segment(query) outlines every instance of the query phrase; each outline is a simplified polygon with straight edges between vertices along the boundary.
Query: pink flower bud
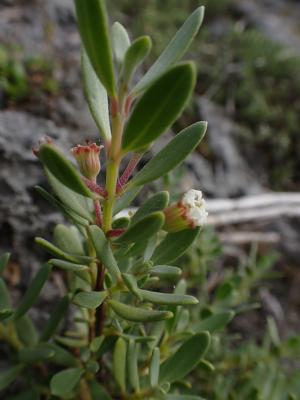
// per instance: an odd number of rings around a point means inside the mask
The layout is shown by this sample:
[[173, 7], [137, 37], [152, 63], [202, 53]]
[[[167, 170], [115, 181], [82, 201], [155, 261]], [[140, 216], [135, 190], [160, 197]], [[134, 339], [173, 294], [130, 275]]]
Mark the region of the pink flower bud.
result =
[[98, 146], [94, 143], [90, 144], [84, 145], [78, 145], [71, 149], [71, 151], [75, 158], [79, 167], [81, 173], [85, 177], [93, 181], [95, 181], [101, 169], [100, 158], [99, 159], [100, 152], [103, 146]]
[[165, 218], [164, 230], [168, 232], [177, 232], [185, 229], [198, 227], [199, 226], [203, 226], [206, 222], [208, 214], [205, 208], [205, 201], [202, 196], [202, 192], [192, 189], [186, 192], [182, 198], [179, 202], [168, 207], [164, 210]]

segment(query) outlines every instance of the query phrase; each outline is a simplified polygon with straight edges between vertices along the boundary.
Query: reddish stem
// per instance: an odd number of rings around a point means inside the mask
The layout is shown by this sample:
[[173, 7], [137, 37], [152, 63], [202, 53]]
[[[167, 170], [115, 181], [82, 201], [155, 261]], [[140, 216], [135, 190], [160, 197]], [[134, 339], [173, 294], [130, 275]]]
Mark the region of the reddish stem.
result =
[[123, 186], [127, 183], [132, 174], [142, 157], [142, 154], [138, 153], [134, 153], [126, 168], [117, 183], [117, 187], [116, 189], [117, 193], [118, 193], [122, 190]]
[[125, 228], [119, 228], [117, 229], [113, 229], [107, 232], [107, 237], [110, 238], [117, 237], [123, 234], [126, 230]]
[[84, 177], [82, 178], [87, 187], [93, 192], [100, 195], [102, 197], [106, 198], [107, 196], [107, 192], [104, 188], [100, 186], [96, 183]]
[[96, 220], [96, 222], [99, 227], [101, 227], [103, 222], [102, 213], [101, 205], [99, 201], [97, 200], [95, 200], [93, 201], [94, 205]]

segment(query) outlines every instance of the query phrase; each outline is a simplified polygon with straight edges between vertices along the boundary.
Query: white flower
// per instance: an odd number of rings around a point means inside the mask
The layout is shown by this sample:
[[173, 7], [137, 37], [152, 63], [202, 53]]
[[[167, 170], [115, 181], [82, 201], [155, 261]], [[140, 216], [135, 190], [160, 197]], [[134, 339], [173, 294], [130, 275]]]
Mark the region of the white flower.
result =
[[193, 229], [197, 227], [203, 226], [206, 222], [208, 214], [205, 208], [205, 201], [202, 196], [202, 192], [192, 189], [185, 193], [180, 201], [174, 204], [172, 204], [168, 207], [164, 209], [165, 219], [164, 229], [168, 232], [177, 232], [186, 229]]
[[202, 192], [194, 189], [190, 189], [189, 191], [185, 193], [181, 201], [182, 205], [186, 207], [186, 217], [192, 221], [195, 226], [201, 226], [205, 224], [207, 220], [208, 214], [205, 208], [205, 201], [202, 196]]

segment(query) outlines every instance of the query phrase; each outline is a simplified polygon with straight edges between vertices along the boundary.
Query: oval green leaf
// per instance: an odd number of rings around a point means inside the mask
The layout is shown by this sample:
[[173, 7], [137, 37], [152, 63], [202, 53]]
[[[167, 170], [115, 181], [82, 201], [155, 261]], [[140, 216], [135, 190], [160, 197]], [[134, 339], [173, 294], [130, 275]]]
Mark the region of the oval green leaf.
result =
[[63, 204], [63, 206], [67, 208], [67, 212], [70, 209], [74, 213], [84, 219], [90, 222], [93, 222], [93, 217], [91, 211], [92, 200], [77, 193], [67, 187], [63, 184], [51, 174], [49, 170], [45, 169], [46, 175], [53, 190], [57, 196]]
[[97, 76], [85, 51], [83, 51], [81, 60], [82, 64], [82, 68], [84, 89], [89, 108], [91, 113], [103, 139], [106, 142], [110, 142], [111, 138], [111, 131], [109, 117], [109, 111], [107, 93], [105, 88], [100, 81]]
[[196, 332], [205, 331], [203, 330], [208, 331], [211, 333], [221, 330], [232, 320], [235, 314], [233, 311], [224, 311], [226, 312], [222, 312], [214, 314], [198, 322], [193, 326], [193, 330]]
[[139, 66], [148, 55], [150, 53], [152, 45], [151, 38], [148, 36], [143, 36], [136, 39], [131, 45], [126, 52], [124, 60], [122, 73], [124, 82], [128, 84], [137, 67]]
[[88, 189], [83, 182], [80, 176], [69, 160], [66, 159], [61, 152], [56, 149], [53, 145], [49, 144], [45, 144], [41, 146], [39, 151], [38, 156], [41, 161], [46, 168], [54, 175], [54, 177], [64, 185], [73, 191], [83, 196], [88, 197], [93, 197], [92, 193]]
[[210, 342], [210, 336], [208, 332], [203, 332], [193, 336], [189, 339], [170, 357], [161, 365], [159, 378], [160, 382], [172, 382], [180, 380], [186, 377], [198, 364], [206, 352], [209, 346]]
[[162, 265], [157, 265], [149, 270], [149, 274], [157, 276], [161, 278], [167, 278], [165, 279], [172, 278], [177, 278], [181, 276], [182, 272], [183, 271], [179, 268], [174, 266]]
[[126, 393], [126, 362], [127, 348], [127, 344], [125, 340], [121, 338], [118, 338], [115, 345], [113, 355], [113, 370], [115, 379], [120, 388], [122, 392], [122, 393]]
[[108, 302], [111, 307], [115, 313], [124, 319], [135, 322], [152, 322], [173, 318], [173, 313], [169, 311], [164, 311], [152, 310], [141, 308], [134, 307], [123, 303], [121, 303], [115, 300], [109, 300]]
[[36, 345], [38, 341], [38, 333], [31, 319], [28, 314], [27, 314], [15, 321], [15, 326], [19, 340], [24, 346], [28, 347]]
[[204, 14], [204, 6], [198, 8], [190, 15], [163, 52], [141, 80], [137, 84], [132, 91], [132, 95], [134, 96], [148, 87], [165, 72], [181, 58], [187, 50], [192, 42], [199, 29], [203, 20]]
[[117, 262], [114, 257], [111, 247], [103, 231], [97, 226], [94, 225], [89, 227], [89, 233], [95, 249], [98, 258], [108, 270], [112, 276], [116, 281], [121, 280], [121, 273], [118, 266]]
[[112, 27], [112, 35], [113, 47], [116, 59], [119, 64], [123, 63], [126, 52], [130, 46], [130, 39], [128, 34], [126, 30], [122, 24], [118, 22], [115, 22]]
[[70, 368], [57, 373], [51, 378], [50, 384], [50, 388], [52, 395], [65, 398], [65, 396], [69, 395], [79, 382], [81, 377], [84, 372], [82, 368]]
[[130, 183], [130, 185], [137, 186], [143, 185], [161, 177], [182, 163], [187, 156], [198, 146], [205, 134], [207, 126], [207, 122], [198, 122], [186, 128], [175, 136], [160, 152], [151, 159], [141, 171], [137, 173]]
[[141, 289], [140, 288], [139, 293], [142, 297], [144, 301], [148, 301], [154, 303], [154, 304], [169, 305], [194, 305], [199, 303], [199, 302], [195, 297], [188, 295], [173, 294], [156, 292]]
[[129, 382], [132, 388], [135, 392], [138, 392], [140, 388], [139, 375], [138, 365], [139, 347], [135, 342], [133, 339], [129, 340], [128, 349], [127, 359], [128, 373]]
[[200, 229], [196, 228], [197, 229], [189, 229], [181, 231], [174, 233], [168, 233], [156, 249], [153, 255], [152, 260], [155, 264], [167, 264], [175, 260], [185, 253], [185, 252], [199, 235]]
[[159, 381], [160, 361], [160, 349], [157, 347], [155, 347], [152, 354], [151, 359], [150, 367], [149, 369], [150, 383], [152, 387], [153, 387], [157, 386]]
[[24, 295], [19, 306], [18, 306], [14, 316], [15, 320], [20, 318], [32, 307], [37, 300], [39, 295], [51, 272], [52, 266], [48, 264], [44, 264], [37, 273], [31, 282]]
[[81, 307], [87, 308], [90, 309], [95, 309], [101, 305], [108, 295], [109, 294], [105, 291], [98, 292], [96, 291], [93, 291], [89, 292], [80, 292], [75, 295], [73, 299], [73, 303]]
[[49, 264], [61, 269], [74, 272], [79, 272], [86, 271], [90, 268], [88, 266], [84, 265], [77, 264], [62, 260], [58, 259], [51, 259], [50, 261], [49, 259]]
[[45, 239], [38, 237], [36, 237], [35, 240], [36, 243], [45, 250], [52, 255], [60, 257], [68, 261], [75, 263], [77, 262], [77, 259], [74, 257], [64, 252]]
[[144, 202], [135, 213], [131, 219], [131, 225], [135, 224], [149, 214], [156, 211], [160, 211], [164, 209], [168, 205], [169, 201], [169, 194], [167, 191], [163, 191], [157, 193], [148, 199], [147, 199], [145, 203]]
[[125, 152], [132, 151], [137, 151], [149, 145], [163, 133], [167, 128], [171, 126], [183, 110], [191, 96], [195, 84], [196, 78], [195, 66], [191, 63], [184, 63], [174, 67], [168, 71], [153, 84], [143, 95], [134, 108], [125, 128], [122, 147]]
[[126, 243], [138, 242], [142, 242], [147, 240], [163, 227], [165, 218], [163, 212], [155, 212], [148, 215], [133, 225], [128, 228], [125, 233], [115, 240], [115, 243], [121, 244]]
[[19, 350], [18, 355], [20, 363], [27, 363], [32, 364], [37, 363], [44, 362], [48, 360], [53, 357], [55, 353], [53, 349], [49, 345], [45, 344], [38, 344], [37, 346], [31, 347], [23, 348]]
[[109, 95], [115, 96], [115, 84], [112, 53], [109, 36], [108, 24], [104, 0], [75, 0], [77, 18], [78, 26], [83, 44], [96, 74], [106, 89]]

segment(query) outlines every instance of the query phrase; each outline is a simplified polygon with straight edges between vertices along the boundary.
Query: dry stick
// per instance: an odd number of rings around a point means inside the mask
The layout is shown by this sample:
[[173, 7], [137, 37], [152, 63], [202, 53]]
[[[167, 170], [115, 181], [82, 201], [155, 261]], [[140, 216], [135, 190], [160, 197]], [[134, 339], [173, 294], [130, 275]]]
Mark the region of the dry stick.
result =
[[[208, 220], [208, 225], [217, 226], [224, 226], [233, 224], [263, 221], [281, 217], [300, 217], [300, 193], [278, 192], [280, 193], [265, 193], [257, 195], [248, 196], [237, 199], [212, 199], [206, 200], [206, 207], [209, 213]], [[222, 236], [222, 241], [237, 243], [245, 243], [255, 241], [274, 243], [278, 242], [279, 238], [279, 234], [272, 232], [267, 232], [263, 233], [257, 232], [237, 232], [235, 233], [227, 233]], [[117, 217], [126, 216], [130, 213], [133, 213], [137, 210], [134, 208], [130, 208], [118, 214]]]
[[209, 213], [208, 223], [215, 226], [230, 225], [228, 224], [250, 222], [272, 219], [284, 216], [287, 217], [296, 217], [300, 216], [300, 193], [295, 193], [282, 192], [280, 193], [271, 193], [245, 197], [238, 199], [223, 199], [207, 200], [207, 209]]

